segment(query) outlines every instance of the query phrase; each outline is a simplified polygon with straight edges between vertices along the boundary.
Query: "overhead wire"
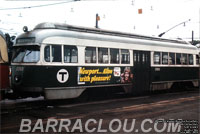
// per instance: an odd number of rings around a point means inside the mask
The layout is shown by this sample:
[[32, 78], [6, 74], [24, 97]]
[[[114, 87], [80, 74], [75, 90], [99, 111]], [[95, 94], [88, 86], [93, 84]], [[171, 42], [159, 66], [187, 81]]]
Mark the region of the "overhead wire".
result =
[[81, 1], [79, 0], [69, 0], [71, 1], [60, 2], [48, 4], [39, 5], [33, 6], [20, 7], [12, 8], [0, 8], [0, 10], [10, 10], [23, 9], [28, 9], [33, 8], [44, 7], [56, 5], [63, 4], [71, 2]]
[[[93, 1], [95, 0], [66, 0], [68, 1], [54, 3], [48, 4], [39, 5], [33, 6], [20, 7], [12, 8], [0, 8], [0, 10], [10, 10], [23, 9], [27, 9], [34, 8], [43, 7], [56, 5], [68, 3], [72, 2], [83, 1]], [[105, 1], [117, 1], [115, 0], [102, 0]], [[97, 0], [95, 1], [100, 1], [101, 0]]]

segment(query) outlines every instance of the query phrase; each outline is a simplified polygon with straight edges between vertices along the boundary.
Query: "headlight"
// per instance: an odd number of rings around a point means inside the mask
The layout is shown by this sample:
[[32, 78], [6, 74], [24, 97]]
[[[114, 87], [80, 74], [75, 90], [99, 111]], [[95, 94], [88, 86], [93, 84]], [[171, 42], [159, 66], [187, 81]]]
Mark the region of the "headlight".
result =
[[15, 82], [19, 82], [20, 80], [20, 76], [17, 76], [17, 74], [14, 78]]

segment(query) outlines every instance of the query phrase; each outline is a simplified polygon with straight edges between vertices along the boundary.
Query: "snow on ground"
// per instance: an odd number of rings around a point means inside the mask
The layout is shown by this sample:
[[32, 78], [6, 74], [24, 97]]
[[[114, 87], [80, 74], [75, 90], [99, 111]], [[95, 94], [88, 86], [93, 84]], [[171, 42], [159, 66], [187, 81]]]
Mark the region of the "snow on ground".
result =
[[44, 96], [40, 96], [36, 98], [29, 97], [20, 99], [12, 100], [8, 99], [2, 100], [1, 99], [0, 104], [11, 104], [15, 103], [28, 102], [42, 100], [44, 100]]

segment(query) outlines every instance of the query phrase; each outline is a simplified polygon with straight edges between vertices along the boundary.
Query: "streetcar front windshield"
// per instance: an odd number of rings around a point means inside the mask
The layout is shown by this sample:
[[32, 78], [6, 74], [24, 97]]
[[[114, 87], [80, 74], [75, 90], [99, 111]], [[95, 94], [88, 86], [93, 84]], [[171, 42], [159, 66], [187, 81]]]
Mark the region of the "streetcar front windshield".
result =
[[22, 47], [18, 47], [14, 48], [12, 62], [17, 63], [35, 63], [39, 61], [40, 57], [40, 47], [38, 46], [20, 46]]

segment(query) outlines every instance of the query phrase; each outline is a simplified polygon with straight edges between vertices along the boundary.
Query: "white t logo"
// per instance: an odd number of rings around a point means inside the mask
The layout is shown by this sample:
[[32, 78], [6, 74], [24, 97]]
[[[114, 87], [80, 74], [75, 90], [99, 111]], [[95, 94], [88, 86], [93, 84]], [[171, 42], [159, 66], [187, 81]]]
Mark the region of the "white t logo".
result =
[[68, 80], [69, 76], [69, 74], [67, 70], [63, 69], [62, 69], [58, 71], [57, 75], [57, 79], [60, 83], [64, 83]]

